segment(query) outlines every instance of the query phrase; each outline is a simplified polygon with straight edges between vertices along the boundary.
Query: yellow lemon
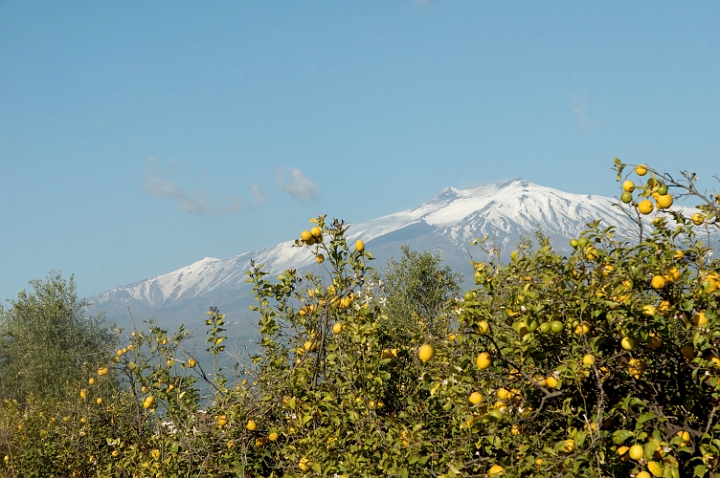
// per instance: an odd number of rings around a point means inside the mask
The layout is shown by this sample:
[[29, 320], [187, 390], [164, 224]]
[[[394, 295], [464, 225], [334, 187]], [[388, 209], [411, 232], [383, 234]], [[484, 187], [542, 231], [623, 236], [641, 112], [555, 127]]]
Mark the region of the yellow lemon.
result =
[[651, 287], [656, 290], [664, 288], [666, 284], [666, 280], [663, 276], [659, 275], [654, 275], [651, 281]]
[[703, 215], [699, 213], [696, 213], [692, 215], [691, 219], [693, 223], [697, 226], [703, 225], [704, 219]]
[[635, 187], [634, 183], [630, 180], [627, 180], [623, 182], [622, 187], [623, 191], [632, 193], [634, 191]]
[[501, 475], [504, 474], [504, 468], [501, 466], [496, 464], [492, 466], [491, 466], [489, 470], [488, 471], [488, 475], [491, 476]]
[[478, 323], [475, 328], [476, 332], [480, 335], [486, 335], [489, 329], [489, 324], [488, 322], [483, 320]]
[[298, 467], [303, 471], [307, 471], [310, 469], [310, 465], [311, 463], [306, 457], [302, 457], [300, 460]]
[[333, 325], [332, 330], [332, 332], [337, 335], [341, 333], [343, 329], [343, 327], [342, 323], [338, 322], [337, 322]]
[[652, 305], [644, 305], [642, 308], [642, 315], [649, 316], [654, 316], [656, 312], [656, 308]]
[[355, 249], [359, 252], [363, 253], [365, 249], [365, 245], [363, 241], [361, 240], [357, 240], [355, 244]]
[[641, 459], [644, 455], [644, 447], [638, 444], [634, 444], [636, 445], [631, 446], [629, 450], [629, 454], [631, 459], [636, 460], [636, 461]]
[[590, 354], [586, 354], [583, 358], [583, 364], [587, 366], [593, 366], [595, 363], [595, 358], [594, 356]]
[[470, 402], [474, 405], [476, 405], [482, 402], [483, 398], [483, 396], [478, 392], [472, 392], [468, 398]]
[[195, 367], [197, 363], [195, 359], [193, 358], [189, 358], [187, 361], [187, 366], [191, 368], [193, 368]]
[[558, 385], [558, 381], [555, 377], [551, 376], [546, 378], [546, 383], [549, 388], [556, 388]]
[[708, 320], [704, 312], [698, 312], [694, 314], [692, 319], [692, 323], [697, 326], [701, 326], [707, 324]]
[[653, 210], [654, 208], [653, 204], [650, 200], [646, 199], [645, 199], [638, 204], [638, 209], [641, 214], [646, 215], [650, 214]]
[[273, 442], [275, 441], [279, 438], [279, 434], [277, 432], [273, 432], [269, 434], [268, 439]]
[[246, 427], [249, 431], [254, 431], [257, 427], [257, 425], [255, 421], [251, 419], [252, 420], [248, 420]]
[[628, 364], [628, 371], [635, 379], [639, 379], [642, 374], [646, 368], [646, 364], [642, 359], [632, 358]]
[[630, 337], [623, 337], [621, 341], [621, 347], [624, 349], [629, 351], [634, 349], [636, 345], [636, 342], [634, 338]]
[[639, 164], [641, 165], [637, 165], [635, 169], [635, 173], [639, 176], [644, 176], [647, 172], [647, 168], [645, 165]]
[[421, 361], [425, 363], [426, 362], [430, 360], [434, 355], [434, 350], [432, 346], [428, 344], [425, 344], [421, 346], [419, 350], [418, 355]]
[[95, 383], [95, 378], [91, 377], [88, 381], [89, 385], [94, 385]]
[[492, 356], [487, 352], [483, 352], [478, 355], [476, 362], [477, 368], [481, 370], [486, 369], [492, 364]]

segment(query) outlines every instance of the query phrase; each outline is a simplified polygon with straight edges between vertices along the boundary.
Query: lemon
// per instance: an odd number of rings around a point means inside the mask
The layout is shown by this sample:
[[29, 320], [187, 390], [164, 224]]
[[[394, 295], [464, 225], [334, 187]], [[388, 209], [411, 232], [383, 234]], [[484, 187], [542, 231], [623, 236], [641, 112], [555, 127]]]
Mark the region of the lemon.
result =
[[653, 350], [658, 350], [662, 345], [662, 339], [651, 333], [648, 338], [648, 339], [647, 343], [649, 348]]
[[301, 240], [305, 242], [306, 242], [310, 241], [313, 237], [312, 233], [311, 232], [307, 230], [303, 230], [300, 235]]
[[635, 188], [635, 184], [631, 180], [627, 180], [623, 182], [622, 187], [623, 191], [630, 193], [632, 193], [633, 192]]
[[641, 164], [642, 165], [637, 165], [635, 169], [635, 173], [639, 176], [644, 176], [647, 172], [647, 168], [646, 166]]
[[489, 324], [488, 322], [483, 320], [478, 323], [475, 328], [478, 334], [481, 335], [486, 335], [489, 330]]
[[654, 316], [656, 312], [656, 308], [652, 305], [644, 305], [642, 308], [642, 315], [647, 316]]
[[299, 462], [299, 468], [303, 471], [308, 471], [310, 468], [310, 463], [311, 463], [306, 457], [302, 457]]
[[638, 444], [634, 444], [636, 445], [631, 446], [629, 450], [629, 455], [631, 459], [636, 460], [636, 461], [641, 459], [644, 455], [644, 447]]
[[701, 326], [707, 324], [708, 320], [704, 312], [698, 312], [696, 313], [695, 313], [692, 319], [692, 323], [697, 326]]
[[704, 219], [703, 215], [699, 213], [696, 213], [692, 215], [691, 219], [693, 223], [697, 226], [703, 225]]
[[654, 208], [653, 204], [650, 200], [646, 199], [645, 199], [638, 204], [638, 209], [641, 214], [646, 215], [650, 214], [653, 210]]
[[255, 429], [256, 431], [257, 425], [255, 421], [251, 419], [252, 420], [248, 420], [246, 427], [249, 431], [254, 431]]
[[656, 200], [657, 205], [659, 209], [666, 209], [670, 207], [673, 203], [673, 199], [671, 195], [670, 194], [666, 194], [664, 195], [660, 195]]
[[693, 346], [690, 344], [686, 344], [688, 345], [683, 346], [681, 350], [681, 353], [686, 360], [691, 360], [693, 359], [695, 354]]
[[434, 350], [432, 346], [428, 344], [425, 344], [421, 346], [419, 350], [418, 355], [421, 361], [425, 363], [426, 362], [430, 360], [434, 355]]
[[632, 358], [628, 364], [628, 371], [635, 379], [639, 379], [642, 374], [646, 368], [646, 364], [642, 359]]
[[323, 254], [318, 254], [315, 259], [318, 264], [320, 264], [324, 262], [325, 258]]
[[580, 335], [585, 335], [589, 333], [590, 331], [590, 324], [587, 322], [583, 321], [583, 322], [577, 325], [575, 329], [575, 334]]
[[95, 378], [91, 377], [88, 381], [89, 385], [94, 385], [95, 383]]
[[655, 275], [652, 279], [651, 282], [651, 286], [652, 288], [657, 290], [661, 289], [665, 287], [667, 281], [666, 280], [663, 276], [659, 275]]
[[546, 378], [546, 383], [549, 388], [556, 388], [558, 385], [558, 381], [555, 377], [551, 376]]
[[595, 363], [595, 358], [594, 356], [590, 354], [586, 354], [583, 358], [583, 364], [587, 366], [593, 366]]
[[365, 245], [363, 241], [361, 240], [357, 240], [355, 244], [355, 248], [358, 252], [362, 253], [365, 249]]
[[273, 442], [278, 440], [279, 436], [280, 435], [276, 432], [273, 432], [269, 434], [268, 439]]
[[478, 392], [472, 392], [469, 397], [468, 400], [474, 405], [476, 405], [482, 402], [483, 398], [483, 396]]
[[487, 352], [483, 352], [478, 355], [478, 356], [476, 360], [476, 364], [478, 369], [482, 370], [488, 368], [492, 363], [492, 356]]
[[651, 475], [646, 471], [641, 471], [634, 476], [637, 478], [651, 478]]
[[333, 325], [332, 330], [332, 332], [337, 335], [341, 333], [343, 328], [343, 327], [342, 323], [338, 322], [337, 322]]
[[191, 368], [193, 368], [195, 367], [197, 363], [195, 359], [193, 358], [189, 358], [187, 361], [187, 366]]
[[501, 466], [496, 464], [492, 466], [491, 466], [489, 470], [488, 471], [488, 476], [492, 476], [505, 474], [504, 473], [504, 468]]
[[621, 347], [624, 349], [629, 351], [634, 349], [636, 345], [636, 342], [634, 338], [630, 337], [623, 337], [621, 341]]

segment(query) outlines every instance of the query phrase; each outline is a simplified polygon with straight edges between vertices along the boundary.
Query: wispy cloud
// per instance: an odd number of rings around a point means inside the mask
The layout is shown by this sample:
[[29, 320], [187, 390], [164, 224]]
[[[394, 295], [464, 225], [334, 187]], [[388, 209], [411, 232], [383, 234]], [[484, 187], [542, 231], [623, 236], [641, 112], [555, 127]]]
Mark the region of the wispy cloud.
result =
[[[176, 161], [170, 160], [159, 162], [157, 158], [148, 156], [143, 176], [143, 191], [154, 196], [169, 200], [175, 203], [186, 213], [199, 215], [229, 212], [236, 213], [245, 211], [248, 207], [246, 201], [240, 196], [217, 196], [217, 190], [213, 188], [213, 196], [216, 200], [212, 200], [199, 188], [191, 190], [182, 186], [175, 180], [186, 172], [184, 166]], [[212, 183], [212, 178], [205, 170], [201, 169], [199, 171], [203, 181]]]
[[202, 196], [202, 191], [199, 190], [192, 193], [183, 190], [176, 182], [171, 179], [171, 176], [183, 170], [177, 163], [171, 160], [166, 161], [163, 167], [158, 166], [157, 158], [149, 157], [146, 162], [146, 166], [143, 181], [143, 190], [149, 194], [175, 202], [183, 211], [193, 214], [204, 214], [212, 212], [212, 207]]
[[583, 94], [582, 96], [574, 95], [571, 98], [571, 107], [573, 112], [576, 116], [580, 127], [587, 130], [592, 130], [596, 129], [597, 125], [595, 122], [591, 120], [588, 114], [587, 101], [587, 95]]
[[252, 194], [254, 198], [256, 203], [263, 203], [268, 201], [268, 197], [265, 195], [260, 186], [256, 185], [251, 186], [251, 194]]
[[277, 183], [279, 187], [293, 198], [301, 202], [307, 202], [319, 197], [319, 191], [317, 185], [304, 176], [302, 171], [296, 168], [282, 168], [277, 173]]

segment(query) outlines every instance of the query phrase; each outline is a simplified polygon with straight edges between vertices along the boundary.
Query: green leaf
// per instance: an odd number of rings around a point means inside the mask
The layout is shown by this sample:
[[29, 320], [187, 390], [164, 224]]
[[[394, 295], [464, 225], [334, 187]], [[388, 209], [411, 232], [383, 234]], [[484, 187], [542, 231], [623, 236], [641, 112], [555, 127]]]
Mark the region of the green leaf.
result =
[[634, 433], [627, 430], [617, 430], [613, 435], [613, 442], [616, 444], [620, 444], [624, 442], [629, 438], [634, 436]]
[[707, 469], [706, 465], [702, 464], [700, 464], [694, 467], [694, 476], [702, 477], [706, 475]]

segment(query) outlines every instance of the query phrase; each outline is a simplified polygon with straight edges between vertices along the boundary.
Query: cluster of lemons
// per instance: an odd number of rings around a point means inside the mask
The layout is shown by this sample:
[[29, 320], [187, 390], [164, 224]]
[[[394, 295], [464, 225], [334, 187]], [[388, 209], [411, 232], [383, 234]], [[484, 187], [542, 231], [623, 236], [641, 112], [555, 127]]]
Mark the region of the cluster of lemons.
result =
[[[666, 209], [673, 205], [673, 196], [669, 194], [667, 185], [664, 184], [651, 177], [647, 182], [645, 186], [640, 186], [644, 193], [640, 197], [646, 197], [637, 204], [638, 211], [644, 215], [650, 214], [655, 208], [660, 209]], [[628, 179], [623, 182], [622, 186], [623, 192], [620, 199], [623, 203], [628, 204], [633, 201], [633, 193], [636, 188], [635, 183]], [[637, 165], [634, 172], [639, 176], [645, 176], [648, 172], [646, 165]], [[649, 198], [650, 194], [655, 201], [655, 205]]]

